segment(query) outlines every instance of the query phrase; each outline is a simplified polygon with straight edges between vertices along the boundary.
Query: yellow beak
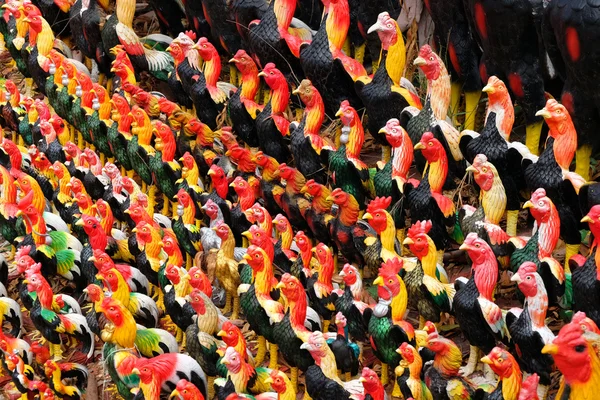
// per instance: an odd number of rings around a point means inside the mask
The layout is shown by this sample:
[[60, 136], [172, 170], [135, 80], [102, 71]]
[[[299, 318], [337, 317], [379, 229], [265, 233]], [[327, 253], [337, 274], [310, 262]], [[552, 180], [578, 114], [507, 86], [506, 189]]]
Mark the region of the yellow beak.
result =
[[549, 354], [553, 355], [558, 353], [559, 349], [557, 345], [552, 343], [545, 345], [542, 350], [542, 354]]
[[75, 224], [77, 226], [83, 226], [84, 224], [84, 223], [83, 219], [79, 219]]
[[426, 64], [426, 60], [423, 58], [419, 56], [413, 61], [413, 65], [417, 66], [421, 66]]
[[20, 210], [18, 210], [16, 214], [16, 217], [22, 216], [23, 214], [24, 213]]
[[243, 259], [247, 261], [251, 260], [252, 258], [251, 256], [246, 253], [246, 254], [243, 255]]
[[419, 142], [414, 146], [414, 150], [420, 150], [425, 148], [426, 147], [423, 143]]
[[25, 278], [22, 282], [22, 283], [27, 284], [30, 282], [26, 279]]
[[271, 377], [267, 377], [264, 381], [265, 384], [269, 384], [273, 383], [273, 379]]
[[384, 285], [383, 277], [379, 276], [373, 281], [373, 285], [377, 285], [381, 286]]
[[140, 372], [137, 368], [133, 368], [131, 371], [132, 374], [136, 374], [139, 375], [140, 373]]
[[486, 356], [482, 358], [481, 359], [480, 361], [485, 364], [492, 365], [493, 363], [493, 361], [487, 356]]
[[207, 174], [210, 176], [216, 175], [215, 174], [214, 170], [209, 170]]
[[338, 117], [342, 115], [343, 113], [343, 109], [341, 108], [336, 112], [335, 116]]
[[537, 116], [541, 116], [544, 118], [549, 118], [551, 117], [551, 113], [545, 108], [540, 109], [542, 110], [537, 111], [535, 115]]
[[236, 63], [240, 61], [234, 57], [235, 58], [231, 58], [229, 61], [229, 63]]
[[518, 284], [522, 282], [522, 280], [518, 273], [516, 273], [509, 279], [512, 281], [517, 283]]
[[326, 200], [327, 202], [331, 202], [335, 199], [333, 197], [329, 195], [330, 196], [327, 196]]
[[469, 165], [466, 169], [467, 172], [473, 172], [473, 173], [477, 171], [476, 168], [471, 165]]
[[373, 217], [370, 213], [366, 213], [363, 215], [363, 219], [365, 220], [369, 220], [373, 219]]
[[31, 21], [28, 17], [26, 17], [21, 21], [28, 23], [32, 22]]
[[92, 256], [88, 258], [88, 261], [95, 262], [96, 260], [94, 256]]
[[527, 201], [527, 202], [523, 204], [523, 208], [525, 209], [534, 207], [533, 206], [533, 203], [531, 201]]
[[169, 399], [175, 398], [179, 398], [179, 393], [177, 389], [173, 390], [173, 391], [169, 397]]
[[226, 336], [226, 332], [224, 330], [220, 330], [217, 334], [217, 336], [221, 337]]
[[281, 282], [277, 282], [279, 283], [275, 286], [275, 288], [280, 289], [284, 288], [285, 287], [285, 283]]
[[467, 244], [463, 243], [459, 248], [461, 250], [466, 250], [464, 251], [470, 250], [471, 247]]
[[261, 71], [258, 75], [258, 77], [265, 77], [266, 75], [267, 74], [263, 71]]
[[252, 235], [249, 231], [245, 231], [242, 233], [242, 237], [243, 236], [249, 239], [250, 241], [253, 237]]
[[378, 132], [380, 134], [387, 134], [387, 130], [385, 126], [381, 128]]
[[596, 223], [595, 222], [592, 218], [587, 215], [583, 217], [580, 222], [588, 222], [590, 224]]
[[360, 382], [364, 382], [367, 380], [365, 378], [361, 376], [358, 380]]
[[134, 233], [138, 232], [137, 227], [132, 229], [132, 233]]
[[406, 237], [408, 238], [405, 238], [402, 244], [405, 245], [410, 245], [414, 244], [414, 241], [410, 238]]
[[491, 94], [495, 93], [495, 89], [494, 87], [490, 85], [486, 85], [482, 90], [482, 92], [487, 92], [485, 93]]
[[292, 91], [292, 94], [296, 95], [299, 94], [300, 90], [298, 86], [297, 88]]

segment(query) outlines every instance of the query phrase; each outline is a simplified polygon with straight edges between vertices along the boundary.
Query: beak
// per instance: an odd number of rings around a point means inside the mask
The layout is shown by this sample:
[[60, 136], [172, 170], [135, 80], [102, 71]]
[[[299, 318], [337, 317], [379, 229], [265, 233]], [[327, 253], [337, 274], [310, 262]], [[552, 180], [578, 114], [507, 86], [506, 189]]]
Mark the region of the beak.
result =
[[21, 21], [29, 23], [32, 21], [27, 17], [26, 17]]
[[235, 58], [231, 58], [229, 61], [229, 63], [236, 63], [240, 61], [234, 57]]
[[592, 218], [587, 215], [583, 217], [580, 222], [586, 222], [590, 224], [594, 224], [595, 222]]
[[330, 196], [327, 196], [326, 201], [329, 202], [334, 200], [332, 196], [328, 195]]
[[135, 374], [139, 375], [140, 373], [140, 372], [137, 368], [133, 368], [131, 372], [133, 374]]
[[342, 271], [344, 270], [340, 271], [338, 275], [341, 277], [345, 277], [347, 275]]
[[490, 356], [486, 356], [482, 358], [481, 359], [480, 361], [485, 364], [492, 365], [493, 363], [491, 359], [488, 357]]
[[270, 377], [269, 377], [265, 379], [264, 382], [265, 384], [269, 384], [273, 383], [273, 379]]
[[22, 282], [25, 284], [28, 284], [29, 283], [28, 279], [24, 279]]
[[96, 260], [94, 256], [92, 256], [88, 258], [88, 261], [95, 262]]
[[473, 173], [477, 171], [476, 168], [471, 165], [469, 165], [466, 169], [467, 172], [473, 172]]
[[551, 116], [550, 112], [545, 108], [540, 109], [542, 110], [537, 111], [535, 115], [537, 116], [541, 116], [544, 118], [550, 118]]
[[99, 280], [103, 280], [103, 278], [101, 274], [97, 274], [96, 273], [95, 278]]
[[466, 250], [464, 251], [470, 250], [471, 247], [467, 244], [463, 243], [459, 248], [461, 250]]
[[16, 217], [22, 216], [23, 214], [24, 213], [20, 210], [17, 210], [16, 215]]
[[523, 204], [523, 208], [525, 209], [534, 207], [533, 206], [533, 203], [531, 201], [527, 201], [527, 202]]
[[299, 87], [295, 89], [292, 91], [292, 94], [295, 95], [299, 94]]
[[220, 330], [217, 334], [217, 336], [221, 337], [226, 336], [226, 332], [224, 330]]
[[495, 88], [493, 86], [487, 85], [482, 89], [482, 92], [487, 92], [485, 93], [491, 94], [495, 93]]
[[253, 258], [251, 256], [246, 253], [246, 254], [243, 255], [243, 259], [247, 261], [249, 261]]
[[285, 287], [285, 284], [282, 282], [278, 282], [278, 284], [274, 287], [277, 289], [281, 289]]
[[242, 233], [242, 237], [243, 236], [249, 239], [249, 240], [252, 239], [252, 235], [249, 231], [245, 231]]
[[408, 238], [405, 238], [402, 244], [405, 245], [410, 245], [414, 244], [414, 242], [411, 238], [407, 237]]
[[131, 213], [129, 209], [126, 209], [124, 212], [124, 213], [129, 214]]
[[83, 288], [83, 293], [87, 293], [86, 294], [88, 293], [88, 289], [86, 287], [84, 290]]
[[361, 383], [366, 381], [366, 379], [365, 378], [361, 376], [358, 380], [360, 383], [361, 381]]
[[522, 280], [518, 273], [515, 273], [510, 279], [510, 280], [519, 284], [523, 281]]
[[265, 71], [261, 71], [258, 75], [258, 77], [265, 77], [266, 75], [267, 74], [263, 72]]
[[132, 229], [132, 233], [137, 233], [138, 232], [137, 227]]
[[311, 345], [308, 343], [303, 343], [300, 347], [300, 349], [305, 350], [309, 350], [311, 349]]
[[383, 26], [378, 22], [377, 22], [374, 24], [368, 29], [367, 34], [378, 31], [383, 29]]
[[305, 186], [304, 185], [301, 189], [301, 194], [306, 194], [308, 192], [308, 188]]
[[[214, 170], [209, 170], [207, 174], [210, 176], [213, 176], [215, 174]], [[182, 161], [181, 159], [180, 161]]]
[[179, 398], [179, 393], [177, 389], [173, 390], [173, 391], [169, 397], [169, 399], [178, 398]]
[[378, 132], [380, 134], [387, 134], [387, 130], [385, 126], [381, 128]]
[[365, 220], [369, 220], [373, 219], [373, 217], [370, 213], [366, 213], [363, 215], [363, 219]]
[[378, 285], [380, 286], [384, 284], [383, 278], [380, 276], [379, 276], [373, 281], [373, 285]]
[[230, 363], [228, 360], [224, 359], [221, 360], [222, 364], [227, 365], [231, 364]]
[[425, 145], [423, 143], [419, 142], [414, 146], [414, 150], [420, 150], [425, 148]]
[[335, 117], [338, 117], [342, 115], [343, 114], [343, 110], [341, 108], [336, 112]]
[[421, 66], [426, 64], [426, 60], [423, 58], [419, 56], [413, 61], [413, 65], [417, 66]]
[[558, 346], [552, 343], [545, 345], [542, 350], [542, 354], [553, 354], [551, 355], [557, 354], [559, 349]]
[[75, 224], [77, 226], [83, 226], [84, 224], [83, 219], [79, 219]]

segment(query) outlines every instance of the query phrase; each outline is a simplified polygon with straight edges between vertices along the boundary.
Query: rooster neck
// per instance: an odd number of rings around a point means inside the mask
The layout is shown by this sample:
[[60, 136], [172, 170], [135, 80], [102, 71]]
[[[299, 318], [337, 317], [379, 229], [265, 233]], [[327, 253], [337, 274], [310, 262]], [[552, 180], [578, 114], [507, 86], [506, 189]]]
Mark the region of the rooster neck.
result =
[[204, 62], [204, 73], [207, 87], [216, 87], [221, 71], [221, 67], [220, 58], [214, 56]]
[[258, 76], [258, 70], [253, 70], [242, 75], [242, 84], [240, 96], [240, 99], [254, 100], [260, 84], [260, 79]]
[[442, 152], [438, 159], [432, 162], [428, 162], [428, 166], [429, 170], [428, 178], [431, 190], [434, 192], [441, 193], [448, 173], [448, 161], [445, 152]]
[[553, 145], [553, 150], [556, 161], [562, 169], [569, 170], [573, 158], [577, 149], [577, 134], [572, 122], [570, 121], [562, 123], [558, 128], [558, 132], [552, 135], [555, 139]]
[[298, 301], [289, 301], [288, 299], [288, 303], [290, 314], [290, 321], [291, 325], [294, 330], [306, 330], [304, 323], [306, 318], [307, 304], [306, 296], [302, 292], [298, 297]]
[[272, 114], [280, 114], [284, 112], [288, 105], [289, 97], [289, 89], [286, 81], [282, 78], [282, 82], [274, 89], [271, 90], [271, 100]]
[[517, 400], [521, 387], [522, 377], [522, 373], [520, 370], [516, 361], [513, 361], [512, 371], [508, 377], [503, 377], [500, 381], [502, 384], [502, 393], [503, 399], [510, 400]]
[[428, 80], [427, 96], [430, 96], [432, 110], [436, 119], [441, 120], [445, 120], [447, 116], [450, 103], [451, 84], [450, 77], [444, 64], [440, 61], [440, 70], [437, 78], [433, 80]]
[[392, 217], [387, 211], [383, 210], [386, 216], [386, 226], [384, 230], [380, 234], [380, 239], [382, 246], [382, 248], [391, 252], [395, 253], [395, 246], [396, 234], [395, 225]]
[[436, 275], [437, 265], [437, 249], [435, 244], [431, 238], [427, 235], [428, 249], [427, 254], [420, 259], [424, 274], [437, 279]]
[[305, 134], [313, 134], [318, 136], [325, 116], [324, 108], [324, 104], [319, 94], [315, 93], [314, 96], [318, 96], [318, 99], [311, 106], [306, 108], [305, 113]]
[[474, 279], [476, 286], [480, 295], [490, 301], [493, 301], [493, 293], [497, 284], [498, 274], [498, 265], [495, 256], [491, 252], [484, 262], [476, 266], [473, 279]]
[[284, 250], [289, 250], [293, 241], [293, 231], [289, 223], [286, 227], [285, 231], [281, 232], [281, 248]]
[[548, 305], [548, 296], [541, 277], [537, 273], [534, 274], [537, 285], [536, 295], [526, 298], [527, 308], [527, 312], [529, 313], [533, 328], [540, 329], [545, 328], [545, 322]]
[[402, 143], [400, 146], [393, 149], [392, 170], [392, 178], [399, 178], [405, 182], [408, 178], [408, 173], [410, 169], [414, 156], [413, 148], [412, 143], [408, 134], [404, 130], [403, 135]]
[[331, 52], [334, 53], [341, 51], [346, 39], [350, 23], [350, 17], [348, 1], [346, 0], [334, 2], [330, 2], [326, 23], [326, 30], [329, 41]]
[[395, 86], [400, 86], [401, 79], [404, 72], [406, 60], [406, 50], [404, 40], [401, 32], [398, 26], [396, 24], [396, 30], [397, 40], [388, 48], [385, 63], [385, 67], [388, 75]]
[[480, 201], [484, 210], [485, 218], [492, 224], [498, 225], [503, 216], [506, 207], [507, 199], [505, 189], [499, 176], [496, 172], [490, 190], [481, 190], [480, 195]]
[[439, 371], [448, 376], [458, 376], [460, 368], [462, 364], [462, 354], [460, 350], [453, 342], [447, 341], [446, 345], [447, 347], [442, 351], [436, 352], [433, 365]]
[[274, 11], [277, 21], [277, 25], [279, 30], [287, 30], [291, 23], [295, 12], [297, 0], [274, 0]]
[[117, 0], [116, 5], [116, 13], [118, 21], [123, 24], [130, 28], [132, 28], [133, 21], [135, 12], [136, 0]]
[[392, 319], [393, 323], [397, 324], [400, 322], [404, 322], [404, 318], [406, 313], [408, 300], [406, 288], [405, 284], [402, 278], [398, 277], [399, 285], [399, 290], [397, 294], [392, 299], [391, 307], [392, 311]]
[[496, 114], [496, 126], [498, 131], [505, 140], [508, 141], [511, 133], [514, 122], [514, 109], [512, 104], [505, 104], [499, 103], [490, 105], [486, 113], [486, 122], [490, 113], [492, 112]]
[[188, 205], [183, 207], [183, 211], [182, 220], [185, 225], [191, 225], [195, 223], [195, 208], [192, 202], [193, 201], [189, 201]]
[[552, 205], [548, 217], [543, 221], [538, 221], [539, 225], [538, 230], [539, 230], [539, 234], [538, 238], [539, 246], [538, 254], [540, 258], [551, 257], [553, 251], [557, 245], [560, 233], [560, 219], [556, 206]]

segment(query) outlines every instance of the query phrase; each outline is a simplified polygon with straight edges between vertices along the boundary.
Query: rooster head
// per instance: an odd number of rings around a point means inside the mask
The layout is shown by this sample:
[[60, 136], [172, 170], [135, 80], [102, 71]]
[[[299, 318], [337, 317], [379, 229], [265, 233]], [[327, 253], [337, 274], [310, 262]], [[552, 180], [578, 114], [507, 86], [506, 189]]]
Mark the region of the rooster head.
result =
[[208, 172], [208, 174], [211, 178], [213, 182], [213, 184], [225, 183], [227, 182], [227, 178], [223, 169], [214, 163], [210, 168]]
[[531, 213], [538, 223], [543, 223], [548, 222], [549, 218], [552, 216], [552, 212], [555, 207], [551, 199], [546, 195], [546, 191], [542, 188], [539, 188], [531, 195], [531, 199], [524, 204], [522, 208], [529, 208]]
[[302, 231], [298, 231], [295, 236], [294, 239], [296, 244], [301, 251], [302, 252], [312, 249], [312, 244], [310, 240], [306, 234]]
[[383, 11], [378, 15], [376, 23], [374, 24], [368, 29], [367, 34], [369, 34], [373, 32], [377, 32], [380, 39], [382, 43], [383, 48], [387, 49], [394, 44], [395, 44], [398, 39], [398, 26], [395, 20], [391, 17], [387, 11]]
[[278, 393], [283, 394], [287, 389], [289, 383], [290, 383], [288, 378], [286, 374], [278, 370], [272, 370], [269, 376], [265, 381], [265, 383], [269, 383], [274, 390]]
[[281, 278], [280, 282], [277, 284], [276, 288], [280, 289], [285, 297], [290, 301], [297, 302], [304, 293], [304, 289], [302, 285], [298, 279], [289, 273], [285, 273]]
[[313, 179], [309, 179], [305, 184], [301, 190], [301, 193], [305, 194], [306, 193], [314, 197], [316, 197], [320, 195], [324, 187], [325, 186], [318, 183]]
[[213, 220], [217, 218], [219, 212], [219, 208], [217, 204], [211, 199], [208, 199], [204, 206], [202, 206], [202, 210], [208, 215], [211, 220]]
[[142, 220], [137, 223], [136, 227], [131, 231], [136, 234], [136, 239], [138, 240], [139, 244], [143, 246], [148, 243], [152, 242], [152, 234], [151, 227], [146, 221]]
[[205, 300], [206, 296], [200, 289], [194, 288], [190, 294], [188, 295], [190, 304], [197, 314], [201, 316], [206, 313], [206, 304]]
[[419, 67], [423, 72], [428, 80], [435, 80], [439, 77], [442, 70], [443, 62], [430, 46], [426, 44], [420, 48], [418, 57], [414, 60], [413, 64]]
[[331, 251], [329, 247], [323, 243], [318, 243], [317, 246], [313, 247], [312, 251], [317, 259], [319, 263], [322, 266], [332, 261], [333, 260]]
[[579, 325], [584, 332], [587, 331], [595, 333], [600, 335], [600, 330], [594, 321], [590, 318], [586, 316], [584, 312], [578, 311], [580, 312], [576, 312], [572, 318], [571, 322]]
[[93, 256], [89, 258], [89, 262], [90, 261], [94, 262], [95, 266], [100, 270], [106, 269], [106, 265], [110, 268], [114, 267], [114, 263], [111, 257], [107, 253], [100, 249], [93, 249]]
[[213, 59], [213, 57], [217, 56], [218, 54], [214, 46], [210, 43], [206, 37], [201, 37], [198, 41], [193, 47], [198, 50], [198, 52], [202, 58], [206, 61]]
[[300, 96], [300, 98], [306, 107], [310, 108], [317, 104], [321, 98], [320, 94], [316, 88], [312, 84], [310, 80], [304, 78], [300, 84], [292, 93]]
[[339, 274], [339, 275], [343, 278], [345, 285], [350, 286], [357, 282], [358, 278], [360, 278], [359, 272], [357, 268], [352, 265], [353, 264], [346, 263], [343, 267]]
[[363, 385], [366, 394], [371, 394], [378, 393], [383, 390], [383, 386], [377, 375], [377, 373], [368, 367], [364, 367], [361, 373], [359, 380]]
[[420, 259], [424, 257], [429, 253], [430, 239], [428, 234], [431, 229], [433, 223], [429, 220], [426, 221], [418, 221], [409, 228], [407, 236], [403, 243], [404, 245], [408, 245], [412, 253]]
[[399, 119], [393, 118], [386, 122], [386, 125], [380, 129], [379, 133], [383, 133], [391, 146], [395, 148], [401, 146], [406, 135], [404, 135], [405, 131], [400, 124]]
[[98, 285], [94, 284], [89, 284], [84, 290], [84, 291], [92, 302], [96, 302], [101, 300], [103, 296], [103, 292], [101, 288]]
[[177, 384], [175, 389], [171, 393], [168, 399], [187, 400], [204, 400], [204, 397], [198, 388], [192, 383], [182, 378]]
[[537, 273], [537, 266], [532, 262], [524, 262], [519, 268], [517, 272], [511, 277], [511, 281], [517, 282], [519, 288], [523, 294], [527, 297], [532, 297], [536, 295], [537, 291], [537, 281], [539, 276]]
[[261, 248], [255, 245], [251, 245], [248, 249], [246, 254], [243, 257], [248, 263], [255, 272], [261, 271], [265, 268], [269, 268], [270, 259], [265, 251]]
[[186, 207], [190, 205], [192, 201], [191, 197], [188, 192], [184, 189], [182, 188], [181, 190], [180, 188], [175, 197], [175, 198], [182, 206]]
[[419, 356], [415, 348], [407, 342], [405, 342], [395, 351], [399, 354], [400, 354], [404, 361], [405, 361], [409, 364], [411, 364], [416, 361], [414, 360]]
[[383, 232], [388, 226], [388, 214], [385, 210], [391, 205], [391, 197], [377, 197], [368, 204], [367, 211], [363, 216], [363, 219], [367, 220], [373, 229], [379, 234]]
[[508, 107], [508, 106], [512, 107], [512, 102], [508, 91], [504, 82], [495, 76], [491, 76], [488, 80], [487, 85], [481, 90], [487, 93], [490, 105], [491, 106], [500, 105], [498, 106]]
[[422, 136], [421, 139], [414, 147], [415, 150], [421, 150], [424, 156], [429, 163], [437, 161], [442, 157], [445, 156], [445, 152], [444, 148], [441, 143], [438, 139], [434, 137], [433, 133], [429, 132], [425, 132]]
[[229, 60], [230, 63], [234, 63], [237, 69], [243, 74], [254, 73], [258, 73], [257, 67], [253, 59], [247, 54], [245, 50], [241, 49], [236, 52], [233, 58]]
[[288, 220], [285, 216], [281, 214], [277, 214], [277, 216], [273, 219], [272, 223], [273, 222], [277, 230], [278, 231], [282, 233], [286, 231], [290, 225]]
[[268, 63], [258, 75], [259, 76], [263, 77], [268, 86], [273, 90], [275, 90], [285, 85], [287, 86], [287, 82], [284, 76], [276, 67], [274, 63]]
[[271, 240], [271, 238], [264, 229], [257, 225], [252, 225], [249, 229], [241, 234], [246, 237], [252, 245], [259, 246], [263, 244], [268, 240]]
[[580, 222], [587, 222], [589, 225], [589, 227], [595, 238], [600, 238], [600, 205], [594, 205], [587, 214]]
[[319, 360], [324, 357], [325, 357], [328, 347], [326, 340], [322, 332], [318, 331], [310, 333], [308, 340], [302, 344], [300, 348], [309, 351], [315, 360], [319, 364]]
[[220, 331], [218, 332], [217, 336], [221, 337], [222, 339], [228, 347], [237, 347], [239, 340], [245, 340], [242, 333], [238, 327], [229, 320], [226, 320], [223, 324]]
[[498, 174], [496, 169], [493, 164], [490, 163], [487, 158], [484, 154], [478, 154], [473, 161], [473, 164], [465, 169], [468, 171], [473, 172], [475, 180], [477, 184], [482, 190], [487, 191], [491, 190], [493, 183], [494, 179]]
[[549, 135], [555, 138], [559, 135], [570, 132], [564, 128], [572, 128], [573, 124], [569, 113], [565, 106], [561, 104], [555, 99], [548, 99], [544, 108], [543, 108], [536, 113], [536, 116], [542, 116], [550, 128]]
[[354, 126], [358, 119], [358, 115], [356, 111], [350, 104], [348, 100], [345, 100], [341, 102], [339, 110], [335, 114], [336, 117], [339, 117], [344, 127]]
[[26, 279], [22, 281], [27, 285], [27, 290], [30, 292], [35, 292], [39, 290], [44, 284], [45, 283], [47, 284], [46, 280], [43, 278], [41, 274], [37, 273], [28, 273]]
[[478, 237], [477, 233], [472, 232], [468, 234], [460, 248], [462, 250], [466, 250], [473, 263], [478, 265], [481, 264], [488, 259], [489, 256], [494, 257], [491, 249], [489, 245], [482, 239]]
[[378, 285], [378, 296], [385, 300], [390, 300], [400, 293], [400, 287], [401, 279], [398, 274], [403, 267], [403, 260], [400, 258], [392, 258], [382, 264], [377, 277], [373, 282], [374, 285]]
[[219, 222], [216, 226], [212, 228], [222, 240], [227, 240], [228, 237], [231, 231], [229, 227], [225, 222], [221, 221], [219, 221]]
[[175, 285], [179, 283], [181, 278], [180, 273], [179, 267], [178, 267], [173, 264], [169, 263], [166, 268], [165, 271], [165, 276]]
[[234, 347], [228, 347], [226, 350], [224, 355], [221, 361], [227, 368], [232, 374], [236, 374], [240, 371], [242, 364], [242, 360], [241, 356]]
[[212, 288], [211, 283], [207, 275], [199, 267], [195, 266], [188, 271], [190, 285], [194, 288], [198, 289], [204, 293], [208, 298], [212, 297]]
[[539, 383], [540, 377], [536, 374], [538, 373], [534, 373], [528, 376], [522, 383], [521, 390], [520, 389], [518, 400], [539, 400], [537, 390]]
[[240, 176], [237, 176], [229, 186], [233, 187], [238, 196], [242, 196], [247, 193], [250, 189], [250, 187], [249, 183]]
[[520, 376], [521, 372], [515, 359], [509, 352], [499, 347], [494, 347], [489, 354], [481, 359], [481, 362], [490, 365], [491, 369], [501, 378], [507, 378], [511, 376], [515, 373], [519, 373], [518, 381], [521, 382], [521, 378]]
[[328, 201], [333, 201], [336, 205], [341, 206], [346, 205], [352, 195], [345, 192], [341, 189], [339, 188], [335, 188], [330, 194], [327, 198]]

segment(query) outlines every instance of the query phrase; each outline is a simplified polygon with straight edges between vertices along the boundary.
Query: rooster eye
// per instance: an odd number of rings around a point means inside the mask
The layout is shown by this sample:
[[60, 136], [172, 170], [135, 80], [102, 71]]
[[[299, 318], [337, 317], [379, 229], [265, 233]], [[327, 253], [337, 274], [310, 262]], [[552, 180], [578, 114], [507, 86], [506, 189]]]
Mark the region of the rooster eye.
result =
[[432, 147], [430, 146], [433, 146], [433, 142], [430, 142], [429, 141], [428, 146]]
[[561, 114], [563, 112], [559, 109], [557, 110], [556, 111], [557, 114]]
[[434, 61], [434, 57], [432, 55], [429, 59], [430, 61]]
[[478, 242], [475, 246], [476, 248], [480, 248], [480, 244]]
[[486, 173], [487, 172], [487, 168], [483, 168], [482, 171], [482, 172]]
[[110, 311], [114, 311], [114, 307], [110, 307]]
[[527, 276], [526, 278], [527, 280], [531, 280], [531, 276]]
[[579, 345], [574, 348], [576, 352], [581, 353], [585, 351], [585, 346], [583, 345]]
[[392, 278], [391, 280], [390, 278], [388, 281], [389, 284], [392, 284], [393, 282]]
[[423, 239], [419, 238], [418, 237], [417, 242], [421, 242], [421, 240]]
[[538, 204], [540, 207], [544, 205], [543, 201], [539, 201]]
[[502, 364], [501, 363], [503, 362], [503, 358], [502, 357], [498, 357], [497, 359], [498, 363]]

